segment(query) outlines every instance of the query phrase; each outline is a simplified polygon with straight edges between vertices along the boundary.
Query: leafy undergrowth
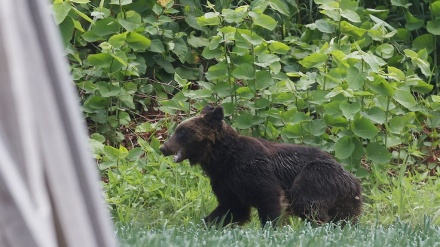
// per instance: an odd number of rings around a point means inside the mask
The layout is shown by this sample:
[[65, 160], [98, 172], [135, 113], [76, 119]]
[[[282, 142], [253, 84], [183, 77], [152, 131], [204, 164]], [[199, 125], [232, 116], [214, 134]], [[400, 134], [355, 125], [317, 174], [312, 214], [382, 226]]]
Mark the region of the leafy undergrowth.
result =
[[120, 242], [120, 246], [146, 246], [150, 247], [159, 246], [250, 246], [254, 247], [263, 246], [357, 246], [366, 246], [370, 247], [377, 246], [383, 247], [392, 246], [437, 246], [440, 241], [440, 227], [433, 224], [428, 216], [420, 224], [412, 225], [398, 221], [389, 226], [361, 224], [355, 227], [349, 226], [342, 228], [329, 224], [319, 227], [313, 227], [308, 224], [303, 224], [297, 227], [291, 226], [287, 226], [277, 229], [268, 228], [262, 229], [257, 227], [249, 228], [244, 228], [234, 227], [221, 230], [203, 228], [203, 225], [189, 225], [181, 227], [177, 226], [171, 227], [164, 227], [152, 230], [147, 230], [128, 224], [117, 224], [117, 229]]
[[[113, 167], [103, 173], [104, 178], [103, 185], [108, 203], [115, 221], [125, 223], [131, 222], [150, 229], [160, 229], [165, 224], [172, 226], [179, 226], [197, 223], [215, 207], [217, 201], [211, 190], [209, 179], [203, 174], [198, 166], [190, 166], [186, 161], [179, 164], [174, 163], [170, 157], [164, 157], [157, 152], [160, 145], [159, 140], [154, 140], [149, 143], [144, 141], [139, 142], [141, 147], [128, 150], [122, 146], [118, 149], [94, 143], [95, 149], [103, 153], [106, 160], [100, 163], [101, 168], [106, 166]], [[404, 221], [414, 224], [420, 221], [425, 214], [432, 218], [435, 224], [440, 224], [440, 180], [435, 176], [430, 176], [429, 172], [420, 173], [416, 171], [408, 172], [407, 167], [401, 165], [399, 170], [393, 175], [381, 172], [382, 168], [373, 169], [370, 177], [363, 179], [364, 212], [360, 220], [363, 224], [390, 224], [398, 218]]]
[[[70, 1], [52, 0], [52, 10], [55, 22], [59, 25], [89, 130], [97, 141], [115, 147], [122, 145], [128, 149], [139, 146], [137, 141], [149, 141], [151, 136], [161, 137], [164, 129], [172, 132], [175, 120], [198, 112], [208, 103], [223, 106], [227, 117], [234, 128], [245, 134], [288, 143], [301, 143], [318, 147], [333, 154], [346, 168], [362, 178], [370, 175], [371, 169], [383, 168], [381, 172], [395, 171], [397, 166], [424, 166], [424, 170], [437, 168], [440, 141], [439, 52], [439, 37], [440, 1], [418, 1], [414, 3], [342, 0], [335, 1], [309, 0], [307, 4], [288, 0], [222, 1], [205, 2], [196, 0], [132, 1], [74, 0]], [[111, 169], [113, 165], [107, 162], [101, 169]]]

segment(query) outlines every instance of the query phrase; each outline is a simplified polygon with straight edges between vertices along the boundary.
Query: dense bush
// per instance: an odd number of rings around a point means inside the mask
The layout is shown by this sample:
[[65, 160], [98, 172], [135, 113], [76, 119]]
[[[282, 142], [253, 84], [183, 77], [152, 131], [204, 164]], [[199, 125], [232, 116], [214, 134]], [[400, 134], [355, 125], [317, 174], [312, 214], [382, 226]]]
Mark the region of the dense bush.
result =
[[[171, 1], [91, 0], [55, 1], [52, 6], [55, 20], [60, 27], [74, 78], [92, 136], [91, 143], [105, 179], [109, 181], [109, 201], [115, 205], [125, 205], [124, 193], [135, 187], [141, 199], [135, 203], [151, 203], [152, 198], [163, 196], [165, 185], [163, 173], [173, 173], [166, 168], [173, 165], [169, 160], [156, 155], [160, 140], [166, 136], [165, 130], [171, 131], [182, 116], [192, 115], [208, 103], [221, 104], [234, 127], [241, 132], [282, 142], [301, 143], [317, 146], [335, 155], [346, 167], [364, 179], [365, 184], [377, 185], [390, 174], [402, 177], [409, 171], [428, 172], [435, 175], [438, 171], [440, 110], [439, 64], [440, 1], [356, 1], [346, 0], [334, 1], [266, 0], [244, 1], [218, 0], [214, 3], [192, 0]], [[193, 179], [199, 179], [195, 171], [187, 168]], [[143, 192], [136, 187], [142, 184]]]

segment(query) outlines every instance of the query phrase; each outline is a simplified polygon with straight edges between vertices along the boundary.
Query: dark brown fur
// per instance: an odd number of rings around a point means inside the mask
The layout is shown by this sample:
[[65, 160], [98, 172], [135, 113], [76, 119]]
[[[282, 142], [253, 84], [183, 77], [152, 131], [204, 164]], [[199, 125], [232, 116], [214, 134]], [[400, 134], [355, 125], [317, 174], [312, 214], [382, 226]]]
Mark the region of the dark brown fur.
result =
[[263, 225], [268, 221], [275, 221], [281, 216], [283, 209], [288, 213], [319, 223], [345, 221], [356, 223], [362, 207], [361, 194], [361, 186], [359, 180], [345, 170], [334, 160], [332, 156], [314, 147], [276, 143], [261, 139], [239, 135], [235, 130], [223, 121], [223, 111], [221, 107], [214, 108], [208, 106], [197, 116], [180, 123], [176, 131], [160, 149], [164, 155], [175, 155], [175, 161], [180, 162], [187, 158], [192, 165], [199, 164], [210, 179], [213, 192], [216, 196], [219, 204], [204, 220], [209, 223], [222, 219], [223, 225], [230, 223], [236, 223], [243, 224], [249, 220], [251, 207], [257, 208], [260, 220]]

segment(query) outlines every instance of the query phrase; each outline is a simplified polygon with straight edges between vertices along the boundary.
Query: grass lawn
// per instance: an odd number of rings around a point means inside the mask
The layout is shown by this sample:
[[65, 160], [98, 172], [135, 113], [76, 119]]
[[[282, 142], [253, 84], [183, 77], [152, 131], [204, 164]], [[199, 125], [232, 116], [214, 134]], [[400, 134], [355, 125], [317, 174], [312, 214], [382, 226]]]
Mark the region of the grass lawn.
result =
[[241, 227], [233, 226], [222, 229], [207, 229], [201, 221], [217, 204], [215, 197], [212, 193], [208, 178], [201, 173], [199, 167], [192, 167], [187, 164], [176, 164], [164, 157], [153, 155], [147, 155], [148, 162], [135, 165], [128, 163], [119, 165], [117, 169], [108, 173], [108, 182], [103, 184], [112, 213], [120, 246], [189, 246], [272, 246], [398, 246], [440, 246], [440, 181], [437, 176], [431, 176], [426, 173], [397, 172], [394, 176], [373, 170], [370, 177], [363, 180], [363, 190], [364, 202], [363, 213], [357, 226], [347, 226], [343, 228], [329, 224], [318, 227], [311, 226], [295, 217], [291, 217], [283, 227], [275, 229], [261, 229], [254, 209], [252, 222]]
[[419, 224], [411, 225], [410, 223], [396, 222], [388, 226], [361, 224], [355, 227], [347, 226], [342, 229], [340, 227], [329, 224], [319, 227], [313, 227], [308, 224], [304, 224], [295, 227], [290, 225], [275, 230], [271, 228], [265, 229], [261, 229], [258, 227], [233, 227], [220, 230], [214, 229], [207, 229], [201, 225], [189, 225], [181, 227], [175, 226], [149, 230], [142, 229], [128, 224], [117, 224], [117, 228], [121, 246], [143, 246], [147, 247], [162, 246], [186, 246], [190, 247], [197, 246], [247, 246], [251, 247], [266, 246], [276, 247], [277, 246], [364, 246], [368, 247], [405, 246], [440, 246], [440, 227], [432, 224], [431, 220], [427, 217]]

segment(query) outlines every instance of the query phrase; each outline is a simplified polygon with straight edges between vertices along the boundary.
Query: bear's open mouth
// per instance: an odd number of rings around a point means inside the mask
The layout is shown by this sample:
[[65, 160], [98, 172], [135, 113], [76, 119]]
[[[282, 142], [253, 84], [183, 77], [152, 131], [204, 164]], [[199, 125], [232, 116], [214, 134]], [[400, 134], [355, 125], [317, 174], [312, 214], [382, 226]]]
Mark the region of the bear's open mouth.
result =
[[178, 150], [176, 154], [174, 156], [174, 162], [179, 163], [183, 161], [184, 160], [183, 153], [182, 149]]

